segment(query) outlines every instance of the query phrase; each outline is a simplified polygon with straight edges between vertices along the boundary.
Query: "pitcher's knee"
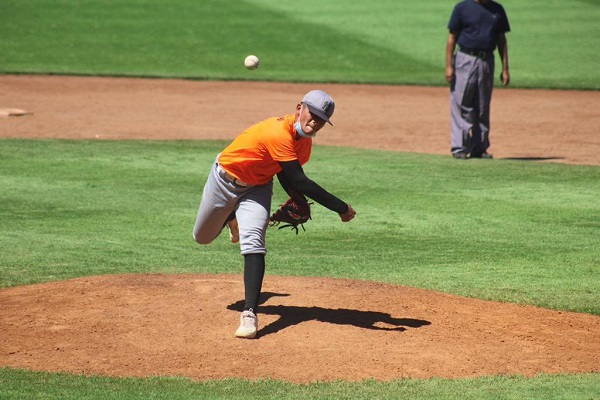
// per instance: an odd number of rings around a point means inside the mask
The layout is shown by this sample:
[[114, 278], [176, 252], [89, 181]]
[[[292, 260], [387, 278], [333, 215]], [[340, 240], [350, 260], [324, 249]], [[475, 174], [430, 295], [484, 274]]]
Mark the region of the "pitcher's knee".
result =
[[241, 240], [240, 250], [242, 255], [253, 254], [266, 254], [267, 252], [264, 241], [245, 241]]
[[213, 240], [203, 236], [195, 232], [194, 231], [193, 236], [194, 240], [199, 244], [210, 244]]

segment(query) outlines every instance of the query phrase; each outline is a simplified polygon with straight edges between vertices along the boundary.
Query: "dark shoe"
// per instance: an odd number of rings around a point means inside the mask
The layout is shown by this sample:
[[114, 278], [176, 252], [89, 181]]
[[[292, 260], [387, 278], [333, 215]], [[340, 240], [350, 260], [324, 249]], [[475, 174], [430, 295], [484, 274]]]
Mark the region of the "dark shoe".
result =
[[482, 152], [484, 153], [476, 154], [472, 154], [471, 157], [472, 158], [491, 159], [493, 159], [493, 156], [490, 154], [486, 152]]
[[458, 151], [460, 152], [456, 152], [452, 153], [453, 158], [455, 159], [466, 160], [467, 158], [467, 154], [464, 152]]

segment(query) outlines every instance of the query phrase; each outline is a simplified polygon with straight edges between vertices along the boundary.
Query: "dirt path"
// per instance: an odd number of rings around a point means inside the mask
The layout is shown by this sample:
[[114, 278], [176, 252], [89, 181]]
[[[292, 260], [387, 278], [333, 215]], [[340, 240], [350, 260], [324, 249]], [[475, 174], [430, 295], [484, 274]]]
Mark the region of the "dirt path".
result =
[[[54, 138], [147, 139], [232, 139], [243, 129], [261, 119], [291, 112], [303, 94], [317, 86], [304, 84], [281, 84], [254, 82], [205, 82], [168, 80], [10, 76], [0, 76], [0, 109], [18, 108], [35, 113], [31, 116], [0, 118], [0, 137], [50, 137]], [[330, 93], [336, 102], [334, 125], [319, 133], [316, 144], [363, 147], [425, 153], [449, 154], [449, 118], [447, 89], [426, 87], [347, 85], [317, 85]], [[496, 89], [494, 95], [492, 110], [491, 152], [498, 158], [519, 158], [581, 164], [600, 165], [600, 92], [555, 91]]]
[[[234, 339], [243, 290], [241, 275], [127, 275], [90, 277], [0, 290], [0, 366], [116, 376], [180, 375], [202, 380], [231, 377], [284, 379], [293, 382], [343, 380], [479, 376], [483, 375], [600, 372], [600, 317], [471, 299], [402, 286], [345, 280], [265, 276], [265, 300], [260, 313], [260, 335], [256, 341]], [[229, 139], [257, 120], [291, 111], [300, 97], [315, 85], [127, 79], [0, 76], [0, 109], [23, 109], [34, 114], [18, 117], [0, 117], [0, 137], [130, 139]], [[497, 90], [494, 96], [492, 150], [496, 157], [594, 165], [600, 165], [600, 136], [597, 131], [600, 120], [600, 92]], [[440, 88], [322, 85], [337, 102], [334, 124], [319, 134], [317, 144], [381, 148], [411, 152], [448, 154], [447, 90]]]

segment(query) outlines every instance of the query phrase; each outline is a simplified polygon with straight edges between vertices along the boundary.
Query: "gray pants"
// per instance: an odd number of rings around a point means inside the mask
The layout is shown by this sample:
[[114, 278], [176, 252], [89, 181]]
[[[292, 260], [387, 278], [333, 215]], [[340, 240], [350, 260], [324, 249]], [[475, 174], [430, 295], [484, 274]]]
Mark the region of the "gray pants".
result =
[[493, 88], [494, 70], [494, 55], [490, 54], [484, 58], [465, 54], [459, 51], [454, 56], [455, 79], [451, 87], [450, 100], [451, 122], [451, 151], [454, 153], [459, 151], [474, 154], [480, 154], [486, 151], [490, 145], [489, 139], [490, 125], [490, 107]]
[[272, 181], [265, 185], [242, 187], [232, 182], [223, 174], [218, 171], [215, 164], [211, 170], [204, 188], [201, 202], [198, 211], [193, 232], [194, 239], [200, 244], [209, 244], [220, 234], [230, 214], [235, 212], [239, 227], [241, 254], [266, 254], [266, 234], [270, 213], [273, 185]]

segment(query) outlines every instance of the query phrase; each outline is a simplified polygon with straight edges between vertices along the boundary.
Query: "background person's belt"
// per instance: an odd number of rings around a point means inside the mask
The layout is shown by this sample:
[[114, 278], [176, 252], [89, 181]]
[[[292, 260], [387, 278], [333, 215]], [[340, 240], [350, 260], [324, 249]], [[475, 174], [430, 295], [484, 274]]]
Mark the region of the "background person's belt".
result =
[[466, 47], [459, 46], [459, 51], [463, 53], [483, 59], [493, 54], [493, 51], [480, 50], [476, 49], [464, 48]]
[[248, 187], [253, 185], [250, 184], [245, 182], [238, 179], [234, 177], [228, 173], [217, 163], [216, 166], [217, 171], [221, 177], [239, 186], [244, 187]]

